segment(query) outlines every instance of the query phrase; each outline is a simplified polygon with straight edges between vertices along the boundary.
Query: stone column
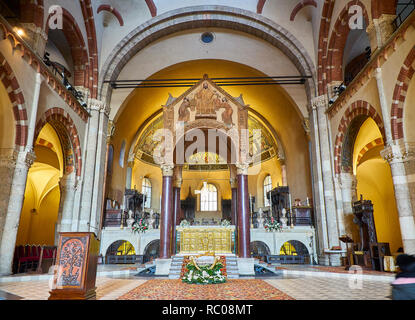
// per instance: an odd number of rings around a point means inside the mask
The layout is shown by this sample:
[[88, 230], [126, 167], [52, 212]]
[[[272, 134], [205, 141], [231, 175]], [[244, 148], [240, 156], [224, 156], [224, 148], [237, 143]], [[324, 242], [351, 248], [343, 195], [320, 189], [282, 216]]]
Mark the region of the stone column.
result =
[[2, 182], [0, 185], [0, 240], [1, 240], [7, 212], [13, 179], [13, 174], [16, 164], [17, 152], [12, 148], [5, 148], [0, 150], [0, 178]]
[[12, 264], [20, 218], [23, 203], [28, 171], [35, 159], [35, 154], [32, 152], [22, 151], [17, 154], [16, 163], [7, 211], [1, 242], [0, 253], [0, 275], [8, 275], [12, 273]]
[[100, 229], [103, 206], [103, 199], [105, 175], [105, 168], [107, 145], [107, 139], [109, 116], [110, 111], [108, 107], [105, 103], [102, 103], [99, 112], [99, 128], [97, 134], [97, 142], [95, 166], [94, 181], [94, 186], [91, 212], [90, 231], [95, 233], [100, 240]]
[[405, 253], [410, 254], [415, 254], [415, 224], [411, 200], [405, 168], [405, 163], [408, 156], [407, 147], [405, 144], [397, 142], [393, 142], [382, 151], [381, 155], [385, 160], [389, 162], [391, 169], [396, 201], [399, 217], [402, 239]]
[[352, 236], [352, 229], [354, 224], [353, 219], [354, 218], [353, 211], [353, 202], [357, 201], [356, 178], [352, 173], [342, 172], [339, 176], [339, 183], [341, 191], [342, 197], [343, 216], [344, 222], [344, 230], [347, 235]]
[[406, 155], [407, 155], [405, 163], [404, 162], [406, 172], [409, 191], [414, 217], [415, 217], [415, 142], [411, 142], [413, 143], [406, 143]]
[[[324, 197], [324, 207], [321, 207], [321, 214], [324, 214], [326, 219], [327, 235], [327, 241], [325, 249], [330, 249], [334, 246], [340, 246], [338, 225], [334, 183], [333, 178], [333, 169], [331, 156], [332, 152], [330, 144], [328, 121], [326, 111], [328, 105], [326, 96], [320, 96], [312, 100], [312, 107], [316, 110], [315, 114], [317, 119], [320, 163], [316, 165], [321, 165], [321, 173], [322, 185], [319, 185], [319, 195]], [[331, 254], [330, 257], [330, 265], [340, 265], [340, 254], [335, 255]], [[322, 257], [326, 264], [327, 262], [327, 257]], [[319, 177], [319, 184], [321, 181]]]
[[367, 27], [366, 31], [369, 36], [371, 48], [373, 53], [377, 48], [381, 48], [387, 41], [393, 33], [395, 29], [394, 30], [393, 22], [397, 15], [386, 14], [382, 14], [379, 18], [373, 19], [369, 26]]
[[58, 218], [55, 230], [55, 244], [57, 244], [59, 232], [70, 232], [72, 227], [72, 219], [74, 204], [74, 199], [77, 186], [76, 182], [75, 173], [73, 173], [66, 175], [61, 178], [59, 182], [60, 194], [60, 201], [58, 214]]
[[[97, 152], [98, 140], [99, 131], [101, 134], [100, 124], [103, 124], [100, 118], [101, 111], [104, 107], [103, 102], [95, 99], [89, 99], [88, 102], [90, 115], [87, 135], [86, 150], [86, 158], [84, 162], [85, 169], [84, 171], [82, 191], [82, 196], [78, 231], [83, 232], [96, 232], [95, 225], [91, 225], [92, 211], [94, 200], [94, 195], [97, 196], [97, 193], [93, 191], [95, 187], [96, 177], [95, 179], [97, 164], [100, 160], [100, 156]], [[97, 208], [95, 204], [93, 208]]]
[[162, 187], [161, 215], [160, 218], [160, 259], [169, 259], [171, 256], [171, 245], [172, 233], [173, 199], [173, 165], [162, 165], [161, 167], [163, 176]]
[[282, 178], [282, 186], [288, 186], [287, 178], [287, 174], [285, 161], [281, 161]]
[[249, 204], [248, 181], [248, 165], [237, 165], [237, 183], [238, 187], [237, 196], [238, 228], [238, 245], [239, 251], [238, 253], [240, 258], [250, 258], [250, 215]]

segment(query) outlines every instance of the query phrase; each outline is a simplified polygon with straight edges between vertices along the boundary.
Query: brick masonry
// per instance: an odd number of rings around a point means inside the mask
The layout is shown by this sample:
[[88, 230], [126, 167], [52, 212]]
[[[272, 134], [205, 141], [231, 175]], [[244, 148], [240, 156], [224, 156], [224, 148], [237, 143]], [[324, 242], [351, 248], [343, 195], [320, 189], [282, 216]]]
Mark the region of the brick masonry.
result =
[[415, 72], [415, 46], [409, 53], [404, 62], [397, 79], [393, 95], [393, 99], [391, 113], [391, 118], [392, 136], [394, 140], [398, 140], [404, 138], [403, 123], [404, 109], [407, 91], [409, 86], [409, 84], [412, 79]]
[[13, 106], [13, 112], [15, 120], [16, 133], [15, 140], [15, 145], [21, 147], [26, 146], [27, 142], [28, 130], [28, 126], [27, 122], [28, 118], [25, 101], [22, 90], [14, 74], [12, 69], [6, 60], [4, 56], [0, 53], [0, 79], [2, 82], [8, 93], [9, 98]]

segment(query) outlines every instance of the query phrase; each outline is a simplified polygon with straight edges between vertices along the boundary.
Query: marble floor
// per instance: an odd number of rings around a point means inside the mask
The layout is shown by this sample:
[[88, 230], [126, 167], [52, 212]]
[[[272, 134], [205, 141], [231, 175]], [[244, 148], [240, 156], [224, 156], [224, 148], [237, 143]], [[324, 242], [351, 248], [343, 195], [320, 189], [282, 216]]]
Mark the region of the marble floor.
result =
[[[306, 277], [298, 277], [263, 279], [264, 285], [268, 284], [285, 294], [297, 300], [386, 300], [390, 299], [390, 284], [385, 281], [373, 281], [363, 280], [362, 283], [354, 283], [342, 278]], [[46, 300], [49, 296], [49, 281], [27, 281], [25, 282], [18, 282], [0, 283], [0, 299], [9, 299], [14, 300], [18, 299], [31, 300]], [[115, 300], [134, 290], [144, 284], [152, 280], [129, 277], [124, 279], [119, 279], [107, 277], [97, 277], [97, 300]]]

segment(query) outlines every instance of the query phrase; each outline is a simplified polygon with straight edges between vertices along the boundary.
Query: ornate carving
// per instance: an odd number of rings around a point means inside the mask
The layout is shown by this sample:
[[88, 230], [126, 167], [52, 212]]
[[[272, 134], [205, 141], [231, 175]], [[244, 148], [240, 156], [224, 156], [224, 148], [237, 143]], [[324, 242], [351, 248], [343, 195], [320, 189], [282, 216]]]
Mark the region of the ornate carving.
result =
[[414, 144], [412, 143], [404, 143], [403, 141], [399, 141], [398, 143], [394, 142], [388, 146], [385, 147], [380, 153], [383, 159], [388, 162], [390, 163], [395, 162], [401, 162], [406, 161], [415, 156], [415, 151]]
[[59, 260], [59, 271], [57, 285], [61, 287], [67, 287], [65, 286], [76, 287], [80, 287], [82, 284], [82, 270], [84, 266], [84, 259], [86, 254], [87, 237], [72, 238], [63, 237]]
[[162, 175], [165, 176], [173, 176], [174, 170], [174, 165], [161, 164], [163, 165], [161, 165]]
[[315, 110], [319, 108], [326, 108], [328, 104], [328, 100], [326, 95], [323, 95], [313, 98], [311, 102], [313, 110]]
[[237, 171], [237, 175], [246, 175], [248, 174], [249, 164], [239, 163], [236, 164]]

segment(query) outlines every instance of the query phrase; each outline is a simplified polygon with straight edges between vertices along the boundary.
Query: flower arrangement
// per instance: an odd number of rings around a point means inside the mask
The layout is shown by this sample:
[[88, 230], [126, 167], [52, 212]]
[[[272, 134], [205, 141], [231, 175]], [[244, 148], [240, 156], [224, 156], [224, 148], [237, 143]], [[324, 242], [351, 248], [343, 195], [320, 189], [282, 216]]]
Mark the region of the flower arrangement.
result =
[[225, 219], [221, 221], [221, 226], [226, 227], [231, 225], [229, 224], [231, 224], [229, 220]]
[[271, 218], [267, 220], [264, 226], [266, 231], [270, 232], [281, 231], [282, 231], [282, 227], [272, 216]]
[[226, 277], [222, 274], [223, 265], [220, 261], [220, 257], [215, 257], [215, 262], [211, 266], [207, 265], [201, 265], [199, 266], [196, 261], [193, 257], [189, 260], [192, 261], [186, 265], [187, 272], [183, 275], [182, 282], [190, 284], [217, 284], [226, 282]]
[[137, 221], [132, 224], [132, 231], [135, 233], [144, 233], [147, 229], [148, 231], [148, 226], [146, 220], [142, 218], [141, 219]]
[[180, 227], [185, 227], [190, 226], [190, 223], [185, 219], [180, 222]]

